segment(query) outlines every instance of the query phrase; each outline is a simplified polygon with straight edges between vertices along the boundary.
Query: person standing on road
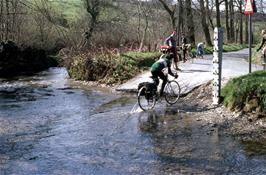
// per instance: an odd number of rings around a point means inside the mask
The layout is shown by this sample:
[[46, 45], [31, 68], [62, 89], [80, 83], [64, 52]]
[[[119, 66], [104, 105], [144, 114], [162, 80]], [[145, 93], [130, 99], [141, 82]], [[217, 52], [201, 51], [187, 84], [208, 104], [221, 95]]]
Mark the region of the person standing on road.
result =
[[186, 60], [187, 46], [187, 41], [186, 37], [184, 33], [182, 33], [181, 40], [182, 48], [181, 46], [183, 53], [183, 62], [186, 62], [187, 58]]
[[262, 30], [261, 35], [262, 33], [262, 39], [261, 44], [259, 48], [256, 50], [259, 51], [262, 47], [262, 52], [264, 60], [262, 61], [264, 61], [263, 64], [266, 64], [266, 30]]
[[204, 48], [205, 42], [201, 42], [197, 44], [197, 56], [201, 58], [203, 58], [204, 50]]
[[173, 54], [174, 58], [172, 59], [174, 59], [174, 63], [176, 68], [176, 70], [180, 70], [182, 69], [178, 68], [177, 63], [179, 61], [177, 57], [177, 44], [176, 37], [176, 33], [174, 30], [171, 35], [166, 38], [164, 42], [165, 44], [166, 45], [170, 47], [170, 50]]
[[167, 68], [168, 69], [168, 73], [172, 76], [176, 78], [179, 76], [171, 71], [171, 62], [174, 57], [174, 54], [172, 53], [167, 53], [169, 54], [165, 54], [157, 61], [151, 66], [151, 73], [157, 87], [159, 85], [159, 81], [158, 77], [163, 80], [162, 86], [160, 90], [160, 96], [164, 95], [163, 94], [163, 91], [165, 86], [167, 82], [167, 75], [164, 74], [163, 69]]

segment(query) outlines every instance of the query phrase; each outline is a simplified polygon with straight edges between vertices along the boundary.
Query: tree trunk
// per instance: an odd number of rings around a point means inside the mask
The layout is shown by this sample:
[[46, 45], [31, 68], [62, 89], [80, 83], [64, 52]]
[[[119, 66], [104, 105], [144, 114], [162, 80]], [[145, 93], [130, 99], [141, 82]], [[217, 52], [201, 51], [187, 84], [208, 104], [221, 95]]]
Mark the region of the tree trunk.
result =
[[230, 33], [229, 20], [228, 5], [228, 0], [225, 0], [225, 18], [226, 32], [227, 42], [230, 42]]
[[175, 15], [176, 11], [176, 5], [173, 6], [175, 7], [171, 10], [170, 8], [164, 0], [159, 0], [159, 1], [163, 6], [164, 8], [168, 13], [170, 17], [172, 25], [172, 29], [176, 31], [176, 27], [177, 29], [176, 24], [176, 19]]
[[5, 19], [6, 17], [5, 23], [6, 21], [5, 26], [5, 39], [6, 41], [9, 40], [9, 0], [6, 0], [6, 14]]
[[180, 38], [181, 34], [181, 31], [183, 31], [183, 27], [184, 23], [183, 18], [183, 4], [182, 0], [178, 0], [179, 2], [179, 10], [178, 19], [177, 34], [177, 42], [179, 46], [180, 44], [179, 45], [181, 38], [181, 36]]
[[209, 27], [207, 23], [206, 16], [206, 10], [204, 4], [204, 0], [200, 0], [200, 4], [201, 16], [201, 21], [203, 29], [205, 36], [205, 38], [207, 45], [212, 46], [211, 38], [210, 35], [209, 31]]
[[191, 5], [191, 0], [185, 0], [186, 14], [186, 20], [188, 35], [187, 33], [189, 43], [190, 43], [195, 46], [195, 32], [193, 18], [192, 10]]
[[248, 28], [249, 24], [248, 26], [248, 15], [245, 15], [245, 43], [248, 44], [249, 42]]
[[220, 16], [220, 5], [219, 0], [215, 0], [216, 12], [216, 23], [217, 27], [221, 27]]
[[86, 8], [87, 12], [90, 14], [91, 18], [90, 23], [88, 24], [90, 24], [87, 32], [86, 33], [85, 37], [86, 41], [85, 46], [88, 47], [91, 45], [91, 38], [97, 23], [98, 23], [97, 19], [100, 14], [100, 2], [96, 0], [91, 1], [87, 0], [85, 0]]
[[206, 0], [206, 7], [208, 19], [210, 23], [212, 29], [214, 30], [214, 26], [212, 16], [212, 14], [209, 8], [209, 0]]
[[235, 39], [235, 38], [234, 31], [235, 33], [234, 24], [234, 7], [233, 0], [230, 0], [229, 3], [230, 17], [230, 40], [232, 43]]
[[4, 27], [4, 17], [3, 13], [4, 15], [3, 8], [4, 10], [4, 5], [3, 1], [0, 1], [0, 40], [1, 42], [4, 38], [3, 32], [4, 28], [3, 25]]
[[145, 26], [141, 40], [139, 48], [139, 51], [142, 51], [146, 37], [148, 26], [149, 22], [148, 24], [149, 20], [148, 22], [148, 16], [149, 15], [145, 14]]
[[240, 37], [239, 35], [240, 39], [240, 44], [243, 44], [243, 20], [242, 5], [243, 5], [242, 0], [240, 0], [239, 8], [240, 22]]
[[239, 29], [240, 23], [239, 25], [240, 20], [238, 19], [237, 18], [235, 29], [235, 41], [233, 42], [238, 43]]

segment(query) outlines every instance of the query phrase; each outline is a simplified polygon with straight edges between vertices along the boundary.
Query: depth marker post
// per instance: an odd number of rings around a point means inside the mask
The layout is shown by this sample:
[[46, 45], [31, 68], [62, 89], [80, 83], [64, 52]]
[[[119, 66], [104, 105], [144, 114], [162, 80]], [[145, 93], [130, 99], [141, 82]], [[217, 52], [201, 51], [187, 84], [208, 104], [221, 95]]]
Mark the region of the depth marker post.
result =
[[221, 89], [221, 83], [222, 65], [222, 60], [223, 42], [223, 28], [217, 28], [217, 26], [214, 30], [214, 41], [213, 64], [213, 94], [212, 92], [213, 98], [213, 105], [217, 105], [220, 103]]

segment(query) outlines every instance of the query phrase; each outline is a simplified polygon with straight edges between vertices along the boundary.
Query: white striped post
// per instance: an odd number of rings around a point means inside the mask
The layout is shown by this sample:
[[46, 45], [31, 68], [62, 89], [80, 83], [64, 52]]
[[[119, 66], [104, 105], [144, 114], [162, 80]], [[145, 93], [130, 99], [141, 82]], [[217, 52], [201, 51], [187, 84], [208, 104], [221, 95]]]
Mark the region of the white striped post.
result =
[[213, 50], [214, 48], [213, 57], [213, 94], [212, 92], [213, 98], [213, 103], [214, 105], [218, 105], [220, 103], [221, 89], [221, 83], [222, 65], [222, 60], [223, 42], [223, 29], [221, 28], [217, 28], [217, 26], [214, 30], [214, 45]]

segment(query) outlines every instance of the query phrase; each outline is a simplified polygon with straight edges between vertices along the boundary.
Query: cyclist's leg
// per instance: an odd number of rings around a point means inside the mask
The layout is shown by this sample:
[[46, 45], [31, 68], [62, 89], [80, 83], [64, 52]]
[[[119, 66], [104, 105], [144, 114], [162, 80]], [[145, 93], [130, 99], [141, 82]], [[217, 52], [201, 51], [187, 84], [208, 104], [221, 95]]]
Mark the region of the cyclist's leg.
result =
[[158, 76], [159, 78], [159, 76], [157, 71], [153, 71], [151, 72], [152, 76], [152, 80], [153, 79], [155, 84], [156, 84], [157, 87], [159, 83], [159, 81]]
[[168, 76], [164, 75], [164, 73], [160, 71], [158, 74], [159, 77], [163, 80], [162, 85], [160, 91], [160, 96], [164, 95], [163, 94], [164, 88], [167, 82], [167, 77]]
[[181, 70], [178, 66], [177, 62], [178, 64], [178, 57], [176, 48], [174, 48], [173, 47], [172, 52], [174, 55], [174, 59], [173, 60], [174, 64], [174, 68], [177, 70]]

